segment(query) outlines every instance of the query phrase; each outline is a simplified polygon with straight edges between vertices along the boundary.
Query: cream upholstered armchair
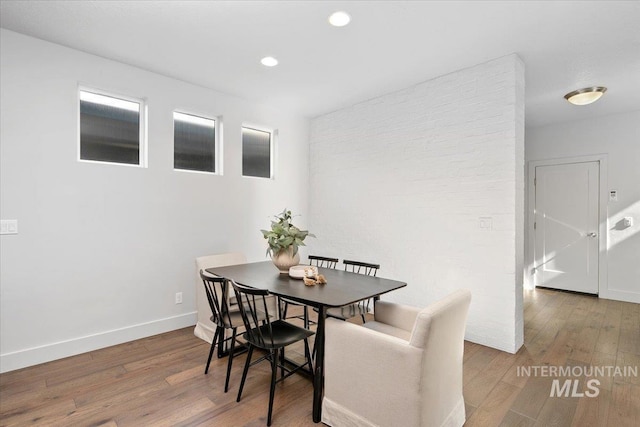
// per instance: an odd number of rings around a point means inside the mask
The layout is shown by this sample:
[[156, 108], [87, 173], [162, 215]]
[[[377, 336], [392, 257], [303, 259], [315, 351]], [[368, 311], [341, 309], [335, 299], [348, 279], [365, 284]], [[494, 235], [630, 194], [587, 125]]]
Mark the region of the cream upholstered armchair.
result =
[[325, 388], [321, 421], [333, 427], [352, 426], [396, 426], [411, 427], [462, 426], [465, 421], [465, 407], [462, 390], [463, 351], [465, 326], [471, 295], [469, 290], [460, 290], [423, 309], [377, 301], [375, 307], [375, 321], [359, 325], [332, 319], [326, 319]]
[[[242, 264], [247, 262], [246, 258], [244, 254], [240, 253], [224, 253], [214, 255], [204, 256], [196, 258], [196, 295], [197, 323], [194, 331], [194, 335], [210, 343], [212, 342], [216, 327], [211, 320], [211, 311], [199, 271], [208, 268]], [[235, 304], [235, 296], [232, 296], [233, 292], [229, 292], [227, 301], [230, 307]]]

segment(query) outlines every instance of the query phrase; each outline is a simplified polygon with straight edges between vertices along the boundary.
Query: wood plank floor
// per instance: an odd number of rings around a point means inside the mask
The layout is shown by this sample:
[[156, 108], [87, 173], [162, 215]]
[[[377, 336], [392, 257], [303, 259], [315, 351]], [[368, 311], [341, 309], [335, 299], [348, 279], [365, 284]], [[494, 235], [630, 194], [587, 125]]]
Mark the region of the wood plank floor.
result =
[[[193, 328], [187, 328], [0, 375], [0, 426], [45, 425], [75, 426], [260, 426], [266, 423], [270, 367], [264, 362], [250, 369], [242, 401], [236, 404], [235, 399], [245, 356], [241, 355], [234, 360], [229, 393], [222, 392], [227, 359], [214, 358], [209, 375], [203, 375], [209, 345], [193, 335]], [[640, 377], [601, 375], [598, 397], [549, 397], [554, 376], [518, 375], [518, 367], [548, 366], [640, 366], [640, 305], [606, 300], [587, 296], [542, 289], [524, 292], [525, 345], [514, 355], [469, 342], [465, 343], [464, 368], [464, 392], [467, 410], [467, 426], [640, 426]], [[312, 384], [307, 378], [295, 374], [277, 386], [274, 408], [274, 426], [312, 426], [311, 416]], [[302, 359], [302, 347], [297, 347], [288, 352], [289, 357]], [[586, 378], [580, 378], [580, 391], [586, 391]]]

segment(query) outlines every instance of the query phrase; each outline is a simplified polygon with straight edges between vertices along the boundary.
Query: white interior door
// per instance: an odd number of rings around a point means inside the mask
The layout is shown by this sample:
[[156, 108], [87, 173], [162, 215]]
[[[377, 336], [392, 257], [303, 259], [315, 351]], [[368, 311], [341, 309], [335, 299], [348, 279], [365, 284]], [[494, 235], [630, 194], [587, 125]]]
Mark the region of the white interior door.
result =
[[599, 235], [598, 231], [599, 179], [599, 161], [592, 162], [539, 166], [535, 167], [535, 218], [534, 227], [535, 249], [534, 282], [536, 286], [540, 286], [596, 294], [598, 293], [598, 261]]

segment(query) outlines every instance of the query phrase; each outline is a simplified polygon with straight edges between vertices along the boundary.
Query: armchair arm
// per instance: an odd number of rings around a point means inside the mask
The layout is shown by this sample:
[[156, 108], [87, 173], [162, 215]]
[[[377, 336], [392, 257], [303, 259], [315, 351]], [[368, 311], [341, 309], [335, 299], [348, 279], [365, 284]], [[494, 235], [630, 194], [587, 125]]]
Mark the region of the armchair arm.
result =
[[382, 323], [411, 332], [413, 329], [417, 315], [422, 310], [416, 307], [381, 301], [380, 300], [375, 302], [375, 320]]
[[[353, 413], [360, 414], [367, 414], [367, 419], [378, 425], [418, 425], [420, 413], [420, 393], [422, 350], [410, 345], [407, 341], [353, 324], [333, 319], [326, 319], [325, 385], [325, 405], [344, 408]], [[398, 413], [403, 414], [402, 419], [398, 419]]]

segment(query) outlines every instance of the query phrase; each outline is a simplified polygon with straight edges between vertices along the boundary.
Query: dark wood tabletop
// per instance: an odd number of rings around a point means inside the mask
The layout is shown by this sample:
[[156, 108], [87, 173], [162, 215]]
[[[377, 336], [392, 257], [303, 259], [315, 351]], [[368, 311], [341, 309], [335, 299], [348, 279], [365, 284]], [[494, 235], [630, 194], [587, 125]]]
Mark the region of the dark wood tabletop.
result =
[[404, 282], [369, 276], [334, 269], [318, 268], [319, 273], [324, 275], [328, 282], [324, 285], [306, 286], [301, 279], [294, 279], [285, 274], [280, 274], [277, 268], [269, 261], [221, 267], [207, 268], [207, 272], [221, 276], [244, 285], [265, 289], [275, 295], [292, 299], [311, 306], [339, 307], [377, 296], [407, 286]]

